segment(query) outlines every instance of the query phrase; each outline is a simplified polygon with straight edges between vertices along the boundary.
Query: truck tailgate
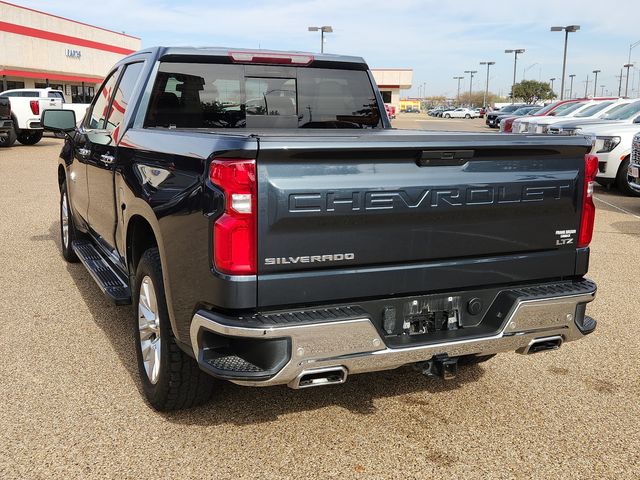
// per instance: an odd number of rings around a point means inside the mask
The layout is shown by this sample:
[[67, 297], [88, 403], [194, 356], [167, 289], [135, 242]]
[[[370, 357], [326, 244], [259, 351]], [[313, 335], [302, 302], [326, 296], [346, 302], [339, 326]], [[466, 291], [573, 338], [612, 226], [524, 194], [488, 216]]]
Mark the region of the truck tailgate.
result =
[[580, 218], [585, 155], [590, 145], [583, 137], [569, 139], [527, 138], [516, 140], [495, 135], [418, 134], [414, 132], [391, 131], [371, 133], [335, 135], [327, 133], [261, 136], [258, 163], [259, 200], [258, 235], [258, 305], [322, 302], [324, 298], [341, 299], [423, 292], [501, 283], [565, 277], [576, 275], [576, 244]]

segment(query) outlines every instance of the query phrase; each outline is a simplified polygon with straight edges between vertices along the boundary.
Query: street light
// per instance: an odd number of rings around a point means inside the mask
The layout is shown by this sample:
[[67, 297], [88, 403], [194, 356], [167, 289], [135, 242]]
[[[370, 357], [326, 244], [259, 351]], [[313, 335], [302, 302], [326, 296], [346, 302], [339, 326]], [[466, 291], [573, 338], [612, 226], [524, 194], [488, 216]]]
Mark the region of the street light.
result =
[[625, 92], [625, 97], [628, 97], [628, 93], [629, 75], [630, 67], [633, 67], [633, 64], [629, 63], [628, 63], [623, 66], [623, 67], [627, 69], [626, 81]]
[[601, 96], [604, 97], [604, 93], [605, 85], [600, 85], [601, 89]]
[[332, 27], [330, 26], [323, 26], [319, 27], [315, 26], [310, 26], [309, 28], [308, 26], [308, 31], [312, 32], [319, 31], [321, 32], [321, 53], [325, 52], [324, 51], [324, 34], [327, 33], [332, 33], [333, 31]]
[[552, 93], [554, 90], [554, 81], [557, 79], [554, 77], [552, 78], [550, 78], [551, 86]]
[[508, 49], [504, 51], [506, 52], [504, 53], [514, 53], [514, 61], [513, 80], [511, 92], [512, 99], [512, 103], [515, 103], [514, 88], [516, 81], [516, 75], [517, 61], [518, 55], [524, 53], [526, 49]]
[[573, 85], [574, 79], [576, 76], [576, 74], [571, 74], [570, 76], [569, 74], [570, 80], [570, 90], [569, 99], [573, 98]]
[[459, 101], [460, 95], [460, 84], [461, 80], [465, 78], [464, 76], [457, 76], [455, 77], [452, 78], [458, 81], [457, 89], [457, 100], [456, 100], [459, 106], [460, 103], [460, 99]]
[[470, 75], [470, 87], [469, 106], [471, 107], [473, 106], [472, 97], [472, 87], [473, 77], [476, 72], [478, 71], [472, 70], [468, 71], [464, 71], [464, 73], [469, 73]]
[[595, 74], [594, 85], [594, 97], [598, 96], [597, 95], [597, 89], [598, 83], [597, 85], [598, 75], [598, 74], [602, 71], [598, 69], [591, 72]]
[[563, 58], [563, 63], [561, 83], [561, 96], [560, 100], [564, 99], [563, 98], [564, 92], [564, 87], [566, 67], [567, 49], [568, 38], [568, 34], [572, 32], [576, 32], [581, 29], [579, 25], [570, 25], [565, 27], [559, 26], [549, 28], [551, 32], [560, 31], [565, 31], [564, 53]]
[[495, 61], [484, 61], [479, 63], [481, 64], [479, 65], [486, 65], [487, 67], [486, 81], [485, 92], [483, 99], [483, 107], [487, 107], [487, 102], [489, 87], [489, 72], [490, 66], [495, 64]]

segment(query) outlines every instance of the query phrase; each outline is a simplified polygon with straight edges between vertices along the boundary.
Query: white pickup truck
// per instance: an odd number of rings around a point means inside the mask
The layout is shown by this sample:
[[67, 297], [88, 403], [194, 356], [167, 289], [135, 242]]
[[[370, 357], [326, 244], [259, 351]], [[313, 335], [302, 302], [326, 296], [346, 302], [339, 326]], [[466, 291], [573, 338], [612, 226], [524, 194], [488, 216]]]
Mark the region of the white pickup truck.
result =
[[65, 102], [63, 91], [48, 88], [42, 89], [37, 88], [16, 89], [0, 92], [0, 96], [11, 98], [11, 112], [15, 134], [9, 137], [16, 139], [24, 145], [34, 145], [41, 140], [43, 133], [40, 117], [43, 111], [49, 109], [69, 109], [74, 110], [78, 119], [82, 119], [89, 104], [70, 104]]

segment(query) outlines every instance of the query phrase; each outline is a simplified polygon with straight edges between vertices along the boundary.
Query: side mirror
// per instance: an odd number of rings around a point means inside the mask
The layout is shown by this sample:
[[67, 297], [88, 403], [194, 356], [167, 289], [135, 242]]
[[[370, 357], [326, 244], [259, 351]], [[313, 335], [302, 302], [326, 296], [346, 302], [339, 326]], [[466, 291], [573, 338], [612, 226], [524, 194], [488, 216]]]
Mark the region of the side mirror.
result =
[[50, 109], [48, 110], [44, 110], [41, 117], [42, 126], [45, 131], [56, 132], [61, 132], [68, 133], [74, 131], [76, 128], [76, 119], [74, 110], [54, 109]]
[[551, 112], [547, 115], [552, 116], [556, 116], [556, 113], [555, 112]]

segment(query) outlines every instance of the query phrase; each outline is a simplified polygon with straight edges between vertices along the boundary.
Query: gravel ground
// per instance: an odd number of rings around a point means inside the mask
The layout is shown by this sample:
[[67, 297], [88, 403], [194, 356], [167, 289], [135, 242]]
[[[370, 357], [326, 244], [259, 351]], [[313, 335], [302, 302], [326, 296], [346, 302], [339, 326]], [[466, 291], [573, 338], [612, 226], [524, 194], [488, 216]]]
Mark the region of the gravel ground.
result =
[[640, 199], [624, 199], [614, 191], [597, 190], [598, 210], [590, 276], [600, 284], [598, 298], [588, 309], [599, 322], [598, 330], [586, 339], [563, 346], [559, 351], [531, 356], [504, 354], [484, 364], [463, 369], [455, 381], [445, 382], [424, 377], [409, 368], [351, 377], [346, 385], [298, 391], [285, 388], [253, 389], [224, 385], [209, 404], [189, 411], [167, 414], [154, 413], [143, 400], [136, 377], [130, 307], [115, 307], [106, 300], [81, 265], [66, 265], [59, 253], [56, 159], [62, 142], [46, 137], [38, 146], [0, 150], [0, 384], [0, 479], [63, 478], [406, 478], [585, 478], [640, 479], [640, 392], [639, 367], [640, 337], [628, 331], [639, 322], [638, 267], [640, 260]]

